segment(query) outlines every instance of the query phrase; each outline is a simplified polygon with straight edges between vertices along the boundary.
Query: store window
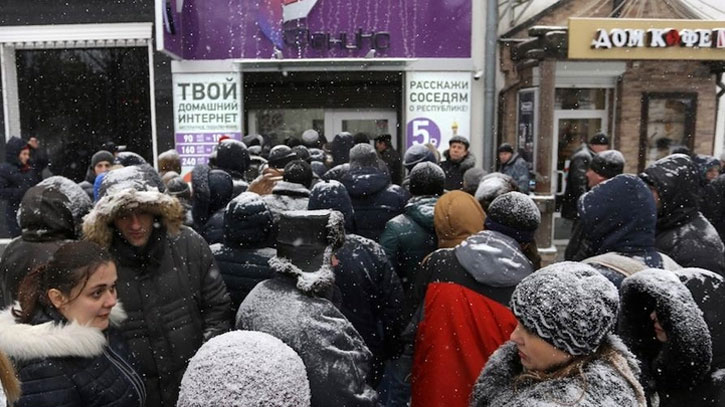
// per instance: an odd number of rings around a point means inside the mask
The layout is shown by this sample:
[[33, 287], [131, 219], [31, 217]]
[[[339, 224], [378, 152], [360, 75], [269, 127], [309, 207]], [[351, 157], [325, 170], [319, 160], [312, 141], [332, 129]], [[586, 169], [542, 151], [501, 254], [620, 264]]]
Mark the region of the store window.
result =
[[640, 146], [644, 149], [640, 151], [640, 157], [645, 157], [639, 163], [639, 170], [642, 171], [657, 160], [670, 154], [679, 147], [686, 147], [692, 151], [695, 128], [697, 101], [697, 94], [679, 93], [644, 93], [642, 99], [643, 109]]
[[302, 133], [308, 129], [313, 129], [317, 130], [319, 134], [324, 136], [324, 109], [266, 109], [264, 110], [253, 110], [249, 112], [249, 126], [250, 134], [262, 134], [269, 137], [272, 145], [283, 144], [287, 138], [299, 138]]
[[19, 107], [22, 134], [26, 137], [37, 136], [46, 147], [51, 160], [50, 170], [55, 174], [65, 176], [78, 182], [83, 180], [91, 157], [103, 142], [110, 140], [152, 160], [148, 47], [132, 47], [16, 50]]

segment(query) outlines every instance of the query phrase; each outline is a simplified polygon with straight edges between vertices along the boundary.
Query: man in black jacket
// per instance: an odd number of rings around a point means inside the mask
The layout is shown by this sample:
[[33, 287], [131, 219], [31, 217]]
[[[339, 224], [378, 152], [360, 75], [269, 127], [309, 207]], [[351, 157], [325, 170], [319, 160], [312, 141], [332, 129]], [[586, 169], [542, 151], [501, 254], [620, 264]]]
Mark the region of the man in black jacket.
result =
[[449, 149], [443, 153], [445, 160], [440, 165], [446, 175], [445, 189], [449, 191], [463, 188], [463, 175], [469, 169], [475, 166], [476, 160], [474, 155], [468, 151], [470, 145], [469, 141], [465, 137], [459, 136], [453, 136], [449, 141]]
[[561, 214], [563, 218], [573, 220], [577, 218], [577, 201], [581, 195], [588, 191], [588, 186], [587, 171], [593, 155], [609, 149], [609, 139], [604, 133], [598, 133], [590, 139], [588, 145], [583, 142], [581, 146], [572, 156], [570, 162], [565, 193], [562, 201]]
[[147, 406], [176, 406], [180, 383], [188, 362], [205, 340], [229, 330], [232, 316], [229, 295], [206, 242], [193, 230], [183, 226], [184, 210], [178, 200], [159, 191], [161, 181], [150, 167], [133, 166], [110, 171], [101, 185], [97, 204], [84, 220], [83, 230], [85, 238], [109, 249], [116, 263], [118, 274], [117, 295], [122, 299], [128, 318], [121, 330], [138, 363], [137, 370], [143, 376], [147, 392]]
[[385, 163], [387, 167], [393, 184], [402, 185], [402, 176], [401, 159], [400, 155], [393, 147], [391, 143], [391, 134], [384, 134], [376, 137], [375, 139], [375, 148], [381, 158]]

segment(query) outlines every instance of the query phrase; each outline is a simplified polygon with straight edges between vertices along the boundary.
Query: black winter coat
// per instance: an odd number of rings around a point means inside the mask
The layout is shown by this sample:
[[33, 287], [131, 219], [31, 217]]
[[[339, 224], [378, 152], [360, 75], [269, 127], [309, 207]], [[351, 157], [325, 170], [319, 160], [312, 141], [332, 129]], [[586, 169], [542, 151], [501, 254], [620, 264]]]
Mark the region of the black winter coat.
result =
[[92, 202], [84, 194], [81, 188], [69, 179], [53, 175], [27, 191], [20, 205], [19, 221], [23, 230], [22, 235], [16, 238], [6, 247], [0, 262], [0, 306], [12, 305], [17, 297], [17, 289], [22, 279], [31, 271], [48, 260], [60, 246], [80, 237], [82, 219], [92, 207]]
[[467, 170], [475, 166], [476, 160], [474, 155], [469, 151], [467, 155], [460, 161], [455, 162], [451, 160], [448, 149], [443, 154], [446, 160], [440, 163], [440, 167], [444, 170], [446, 177], [444, 187], [446, 191], [463, 189], [463, 176]]
[[[130, 353], [118, 332], [112, 327], [103, 332], [95, 328], [70, 324], [56, 311], [38, 311], [31, 324], [17, 323], [8, 308], [0, 317], [0, 347], [14, 361], [21, 384], [22, 396], [13, 406], [22, 407], [143, 407], [146, 395], [143, 382], [130, 363]], [[112, 322], [119, 322], [120, 313], [116, 306], [111, 315]]]
[[17, 222], [16, 215], [21, 201], [24, 194], [28, 189], [42, 180], [42, 170], [45, 163], [36, 165], [30, 162], [26, 166], [22, 166], [18, 158], [20, 152], [28, 143], [14, 136], [6, 143], [6, 162], [0, 164], [0, 199], [6, 200], [5, 221], [11, 237], [15, 237], [21, 235], [21, 230]]
[[209, 245], [223, 242], [224, 224], [224, 219], [225, 207], [215, 212], [207, 221], [202, 228], [201, 235]]
[[373, 368], [371, 384], [382, 375], [382, 361], [397, 356], [400, 350], [399, 336], [403, 326], [402, 314], [404, 298], [401, 283], [380, 245], [369, 239], [353, 234], [346, 234], [344, 245], [335, 252], [340, 263], [334, 268], [335, 282], [342, 295], [341, 311], [365, 340], [366, 345], [373, 354]]
[[657, 190], [661, 204], [656, 225], [656, 248], [669, 256], [683, 267], [698, 267], [713, 271], [721, 275], [725, 275], [725, 248], [715, 229], [698, 210], [699, 188], [699, 180], [696, 168], [688, 156], [681, 154], [674, 154], [657, 161], [645, 170], [640, 176], [644, 181]]
[[123, 299], [129, 318], [123, 326], [123, 334], [140, 365], [140, 371], [144, 376], [149, 395], [148, 400], [149, 405], [174, 406], [182, 377], [189, 359], [193, 356], [204, 341], [229, 330], [231, 323], [231, 305], [226, 288], [206, 242], [192, 230], [183, 226], [178, 236], [169, 237], [162, 228], [156, 230], [146, 251], [138, 252], [121, 238], [115, 237], [110, 250], [118, 265], [118, 296]]
[[565, 219], [577, 219], [578, 215], [577, 210], [577, 202], [580, 196], [587, 192], [588, 188], [588, 181], [586, 174], [590, 163], [593, 157], [593, 153], [585, 143], [571, 156], [568, 173], [566, 188], [562, 199], [561, 214]]
[[700, 204], [700, 209], [702, 213], [717, 231], [721, 239], [725, 242], [725, 174], [719, 176], [708, 184], [703, 189], [703, 195]]
[[380, 153], [380, 157], [385, 163], [387, 167], [393, 184], [400, 185], [402, 184], [403, 177], [402, 176], [402, 166], [400, 154], [396, 150], [391, 147], [388, 147]]
[[[722, 373], [725, 368], [725, 314], [725, 283], [720, 275], [704, 270], [692, 268], [668, 272], [660, 270], [649, 270], [638, 273], [624, 280], [621, 290], [621, 305], [617, 331], [641, 362], [643, 371], [642, 383], [648, 394], [659, 393], [660, 407], [709, 407], [722, 406], [725, 402], [725, 377]], [[649, 314], [656, 311], [659, 322], [667, 336], [667, 342], [661, 343], [655, 339], [653, 324]]]
[[388, 220], [402, 213], [403, 209], [409, 198], [409, 193], [399, 186], [390, 184], [390, 176], [377, 168], [367, 167], [352, 169], [342, 177], [341, 182], [346, 188], [353, 204], [356, 230], [359, 235], [378, 242]]

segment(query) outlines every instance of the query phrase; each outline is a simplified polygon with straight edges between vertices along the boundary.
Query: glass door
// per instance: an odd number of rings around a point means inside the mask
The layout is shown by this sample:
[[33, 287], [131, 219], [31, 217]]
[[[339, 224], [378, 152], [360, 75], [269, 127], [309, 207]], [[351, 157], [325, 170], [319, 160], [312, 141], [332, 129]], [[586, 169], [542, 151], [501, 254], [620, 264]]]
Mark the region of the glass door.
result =
[[353, 134], [361, 132], [367, 134], [371, 140], [378, 135], [387, 134], [391, 134], [393, 147], [397, 149], [398, 142], [397, 138], [398, 132], [397, 112], [394, 110], [325, 110], [325, 132], [333, 135], [345, 131]]

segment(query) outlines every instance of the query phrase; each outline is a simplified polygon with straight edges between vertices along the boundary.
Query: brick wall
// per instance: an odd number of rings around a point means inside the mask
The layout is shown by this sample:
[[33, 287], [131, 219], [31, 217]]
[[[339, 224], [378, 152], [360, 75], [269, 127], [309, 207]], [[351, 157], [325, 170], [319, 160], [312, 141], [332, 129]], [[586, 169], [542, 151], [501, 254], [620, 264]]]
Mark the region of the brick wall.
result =
[[636, 172], [639, 161], [639, 148], [642, 119], [642, 97], [645, 92], [678, 92], [697, 93], [697, 110], [695, 122], [694, 153], [712, 154], [716, 112], [716, 100], [714, 75], [710, 73], [708, 68], [701, 63], [689, 61], [637, 61], [627, 63], [628, 70], [622, 75], [618, 91], [618, 104], [616, 128], [618, 144], [616, 146], [624, 155], [627, 162], [624, 172]]

